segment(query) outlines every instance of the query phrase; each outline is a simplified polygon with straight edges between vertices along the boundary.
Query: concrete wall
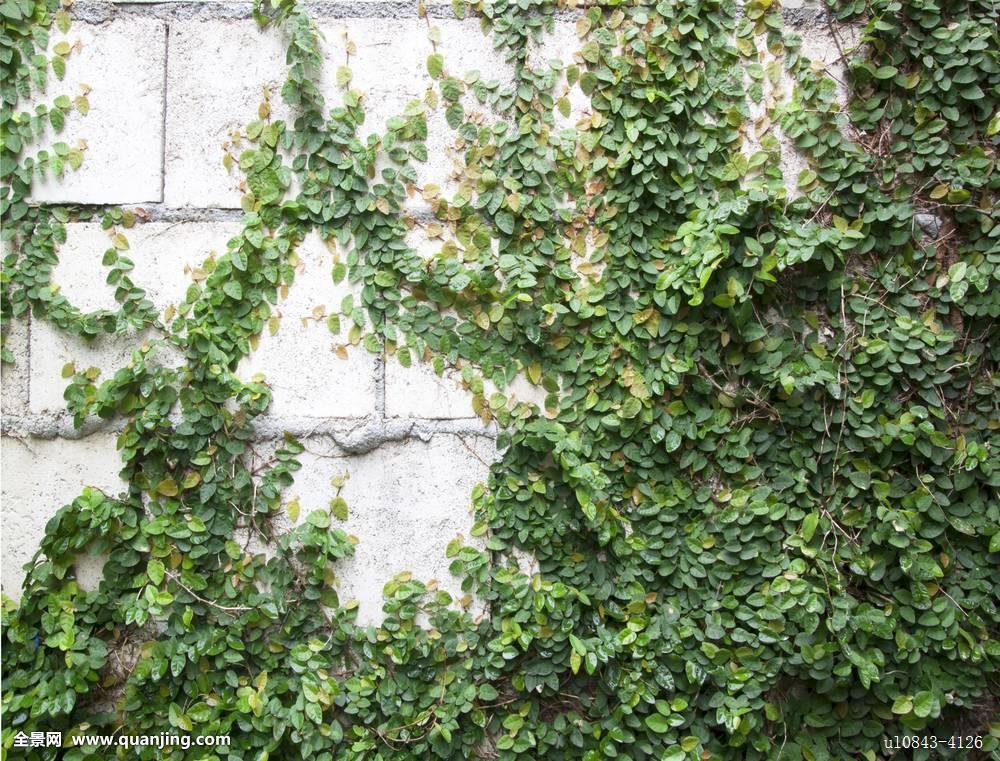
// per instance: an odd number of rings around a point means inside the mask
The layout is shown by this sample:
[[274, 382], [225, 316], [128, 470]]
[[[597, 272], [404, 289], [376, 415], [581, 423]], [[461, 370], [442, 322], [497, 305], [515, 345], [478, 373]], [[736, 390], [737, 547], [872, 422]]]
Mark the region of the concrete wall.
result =
[[[79, 49], [69, 57], [66, 80], [52, 84], [50, 96], [89, 87], [90, 114], [69, 117], [63, 139], [86, 141], [84, 166], [59, 181], [39, 182], [33, 193], [35, 201], [122, 205], [144, 210], [147, 221], [126, 232], [135, 269], [132, 276], [162, 311], [180, 300], [198, 264], [239, 229], [240, 176], [222, 166], [223, 150], [235, 131], [254, 118], [268, 89], [275, 117], [288, 116], [278, 94], [285, 72], [282, 40], [276, 31], [261, 32], [251, 18], [251, 2], [104, 3], [82, 0], [73, 4], [74, 23], [66, 36], [53, 29], [52, 43], [79, 41]], [[302, 245], [297, 282], [281, 305], [279, 330], [262, 336], [257, 351], [240, 367], [247, 377], [261, 372], [276, 391], [270, 415], [257, 427], [263, 440], [287, 430], [305, 438], [304, 466], [287, 497], [300, 499], [303, 514], [330, 501], [330, 477], [349, 470], [347, 531], [359, 537], [358, 556], [341, 570], [342, 599], [358, 598], [362, 620], [379, 620], [382, 584], [402, 569], [456, 591], [446, 567], [445, 544], [472, 527], [469, 492], [487, 474], [495, 432], [476, 419], [469, 395], [454, 377], [438, 378], [427, 364], [405, 369], [394, 359], [349, 346], [343, 359], [335, 350], [345, 339], [331, 335], [315, 310], [334, 310], [346, 291], [330, 281], [334, 252], [315, 236]], [[89, 484], [111, 493], [121, 488], [114, 422], [74, 430], [65, 411], [63, 365], [101, 368], [104, 378], [125, 363], [143, 336], [105, 337], [88, 344], [59, 333], [42, 320], [26, 319], [12, 325], [8, 342], [16, 361], [2, 369], [2, 587], [14, 599], [48, 518]], [[415, 0], [311, 3], [326, 42], [325, 92], [334, 102], [333, 72], [344, 60], [344, 31], [356, 47], [353, 85], [367, 93], [368, 125], [373, 131], [431, 84], [424, 64], [432, 49]], [[97, 224], [71, 224], [54, 278], [71, 301], [86, 310], [115, 304], [99, 263], [109, 237]], [[456, 73], [478, 68], [484, 78], [509, 81], [513, 73], [481, 33], [478, 20], [455, 20], [447, 0], [425, 0], [430, 23], [440, 28], [446, 66]], [[784, 13], [815, 59], [839, 69], [837, 48], [826, 35], [823, 14], [801, 0], [787, 1]], [[421, 169], [423, 183], [452, 184], [451, 138], [441, 111], [430, 117], [429, 163]], [[576, 49], [573, 11], [561, 11], [554, 36], [532, 52], [533, 59], [568, 58]], [[521, 397], [540, 402], [545, 394], [524, 381]], [[586, 108], [585, 96], [570, 92], [576, 108]], [[417, 217], [426, 210], [418, 198], [411, 209]], [[789, 172], [794, 175], [796, 156], [786, 156]]]

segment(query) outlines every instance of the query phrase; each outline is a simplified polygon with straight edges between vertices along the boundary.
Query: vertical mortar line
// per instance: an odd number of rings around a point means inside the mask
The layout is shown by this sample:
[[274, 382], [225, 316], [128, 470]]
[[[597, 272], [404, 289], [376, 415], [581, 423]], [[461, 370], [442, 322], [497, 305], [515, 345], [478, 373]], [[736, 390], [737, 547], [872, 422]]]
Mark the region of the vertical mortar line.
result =
[[387, 355], [384, 340], [384, 329], [383, 332], [382, 348], [376, 359], [374, 371], [375, 373], [375, 420], [378, 425], [384, 425], [386, 418], [386, 371]]
[[166, 160], [167, 125], [167, 117], [168, 99], [167, 95], [169, 60], [169, 40], [170, 26], [169, 21], [164, 21], [164, 54], [162, 88], [162, 99], [163, 97], [161, 124], [161, 175], [160, 204], [165, 203]]
[[26, 331], [25, 364], [25, 383], [26, 387], [25, 396], [25, 408], [22, 413], [27, 417], [31, 414], [31, 389], [32, 385], [31, 378], [31, 358], [32, 318], [31, 309], [26, 310], [27, 327]]

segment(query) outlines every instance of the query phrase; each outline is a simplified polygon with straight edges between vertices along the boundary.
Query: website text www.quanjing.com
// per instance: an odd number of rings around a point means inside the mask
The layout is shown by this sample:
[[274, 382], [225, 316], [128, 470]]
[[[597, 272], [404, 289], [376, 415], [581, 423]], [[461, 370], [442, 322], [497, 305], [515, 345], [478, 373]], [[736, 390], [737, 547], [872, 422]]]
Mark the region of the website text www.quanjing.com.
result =
[[230, 740], [229, 735], [210, 735], [196, 736], [177, 734], [162, 733], [157, 735], [129, 735], [125, 734], [105, 736], [97, 735], [75, 735], [70, 737], [73, 747], [116, 747], [129, 748], [152, 747], [159, 749], [171, 747], [178, 747], [186, 750], [192, 747], [220, 747], [229, 746]]

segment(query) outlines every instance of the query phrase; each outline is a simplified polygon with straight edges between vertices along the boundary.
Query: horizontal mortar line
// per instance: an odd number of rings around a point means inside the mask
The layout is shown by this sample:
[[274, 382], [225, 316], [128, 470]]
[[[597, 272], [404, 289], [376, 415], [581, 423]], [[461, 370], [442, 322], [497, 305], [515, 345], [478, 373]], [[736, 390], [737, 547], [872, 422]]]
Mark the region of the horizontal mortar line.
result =
[[[89, 23], [105, 23], [116, 18], [149, 18], [176, 21], [246, 20], [252, 18], [253, 0], [207, 0], [200, 2], [181, 0], [177, 2], [108, 2], [104, 0], [79, 0], [71, 6], [74, 19]], [[390, 19], [419, 17], [416, 0], [383, 0], [366, 2], [362, 0], [322, 0], [302, 3], [313, 19]], [[793, 28], [825, 25], [831, 17], [825, 10], [813, 8], [782, 8], [781, 13], [786, 24]], [[480, 21], [478, 16], [469, 13], [464, 19], [458, 19], [448, 4], [431, 4], [426, 6], [426, 16], [431, 19], [464, 21], [478, 25]], [[581, 17], [585, 10], [564, 10], [555, 11], [554, 15], [557, 20], [573, 21]], [[741, 7], [738, 11], [741, 18], [743, 13]]]
[[[47, 209], [61, 208], [98, 215], [112, 209], [120, 209], [137, 213], [138, 221], [163, 222], [187, 222], [240, 220], [245, 214], [240, 208], [214, 207], [174, 207], [160, 202], [114, 203], [97, 204], [93, 203], [83, 203], [68, 199], [66, 200], [32, 204], [37, 207]], [[71, 220], [68, 224], [79, 222], [81, 220]]]
[[[301, 438], [320, 437], [331, 438], [338, 447], [348, 454], [362, 454], [373, 450], [384, 444], [414, 439], [426, 442], [436, 435], [454, 435], [496, 438], [498, 431], [495, 424], [485, 424], [477, 418], [435, 419], [409, 417], [403, 418], [387, 418], [383, 420], [358, 418], [323, 418], [276, 415], [257, 419], [252, 425], [256, 440], [265, 441], [281, 438], [285, 433]], [[3, 435], [13, 438], [65, 439], [70, 440], [82, 439], [100, 433], [119, 433], [124, 429], [126, 421], [118, 419], [108, 421], [89, 417], [80, 428], [74, 427], [72, 416], [66, 412], [57, 413], [20, 415], [4, 414], [0, 426]]]
[[328, 437], [342, 450], [350, 454], [365, 454], [385, 444], [416, 439], [426, 443], [437, 435], [450, 435], [473, 436], [494, 439], [497, 435], [497, 427], [492, 424], [487, 425], [474, 418], [448, 420], [439, 420], [415, 418], [400, 418], [372, 419], [345, 431], [343, 423], [335, 420], [317, 420], [313, 418], [283, 418], [254, 420], [254, 432], [263, 440], [279, 438], [286, 432], [301, 438]]
[[[83, 204], [70, 201], [37, 204], [43, 208], [71, 208], [98, 214], [112, 208], [117, 208], [140, 213], [141, 218], [138, 222], [195, 223], [200, 222], [226, 222], [242, 220], [245, 214], [241, 209], [221, 207], [173, 207], [159, 202], [128, 204]], [[424, 223], [435, 221], [436, 217], [430, 208], [421, 206], [410, 208], [404, 208], [401, 213], [405, 217]], [[79, 223], [71, 221], [66, 224]]]
[[[254, 3], [250, 0], [208, 0], [204, 2], [108, 2], [104, 0], [80, 0], [73, 4], [72, 13], [74, 18], [88, 22], [102, 23], [121, 16], [194, 21], [251, 19]], [[386, 19], [401, 18], [419, 18], [416, 0], [385, 0], [373, 2], [342, 0], [321, 0], [317, 2], [303, 2], [303, 6], [313, 19], [366, 18]], [[449, 5], [427, 5], [426, 14], [428, 18], [459, 20]], [[470, 14], [463, 20], [479, 24], [479, 18]], [[559, 12], [575, 19], [579, 12]]]

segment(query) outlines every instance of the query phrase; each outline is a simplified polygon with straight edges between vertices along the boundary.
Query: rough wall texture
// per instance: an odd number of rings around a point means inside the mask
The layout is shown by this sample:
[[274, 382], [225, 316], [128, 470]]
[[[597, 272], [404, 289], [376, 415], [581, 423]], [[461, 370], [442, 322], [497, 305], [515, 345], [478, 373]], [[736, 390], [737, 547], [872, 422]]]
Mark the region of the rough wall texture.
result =
[[[75, 95], [81, 83], [90, 87], [90, 114], [71, 116], [64, 135], [87, 141], [85, 164], [62, 180], [38, 185], [35, 201], [122, 205], [143, 209], [145, 222], [128, 231], [134, 279], [163, 312], [179, 302], [201, 262], [239, 230], [240, 177], [223, 166], [222, 158], [234, 132], [253, 119], [269, 91], [274, 117], [289, 116], [278, 95], [284, 74], [282, 42], [273, 32], [261, 32], [251, 18], [251, 2], [101, 3], [84, 0], [73, 5], [75, 20], [67, 35], [53, 34], [52, 45], [63, 39], [81, 46], [68, 62], [66, 79], [51, 90]], [[240, 368], [249, 377], [260, 372], [275, 391], [271, 414], [257, 426], [263, 448], [285, 430], [300, 436], [308, 449], [289, 499], [299, 498], [304, 515], [332, 498], [331, 477], [351, 473], [343, 492], [351, 509], [344, 528], [359, 538], [358, 554], [341, 575], [341, 599], [359, 599], [361, 621], [379, 620], [382, 584], [403, 569], [457, 592], [448, 572], [445, 545], [471, 528], [470, 489], [487, 476], [495, 431], [478, 420], [455, 372], [439, 378], [426, 363], [403, 368], [394, 358], [374, 355], [328, 332], [323, 315], [337, 308], [348, 291], [329, 277], [336, 252], [315, 237], [300, 247], [297, 279], [281, 306], [276, 332], [265, 332], [255, 353]], [[14, 323], [8, 341], [16, 362], [2, 368], [3, 448], [3, 593], [15, 597], [48, 518], [89, 484], [113, 494], [121, 489], [114, 422], [91, 421], [76, 431], [65, 412], [63, 367], [99, 367], [104, 377], [127, 362], [143, 336], [104, 337], [88, 344], [60, 333], [38, 319]], [[373, 131], [427, 89], [428, 23], [441, 28], [441, 51], [454, 71], [479, 69], [485, 79], [510, 80], [512, 72], [482, 34], [477, 20], [456, 21], [445, 0], [426, 2], [428, 19], [418, 18], [416, 1], [353, 0], [310, 4], [327, 41], [328, 97], [335, 99], [334, 70], [344, 60], [344, 31], [358, 51], [351, 61], [356, 87], [367, 92], [368, 123]], [[54, 278], [74, 304], [89, 310], [115, 304], [100, 262], [109, 240], [98, 224], [71, 224]], [[785, 3], [787, 21], [803, 38], [805, 53], [838, 76], [840, 53], [826, 33], [825, 16], [808, 1]], [[429, 159], [420, 180], [447, 188], [454, 182], [450, 133], [441, 111], [430, 118]], [[570, 57], [575, 52], [574, 11], [563, 11], [549, 40], [531, 54], [539, 59]], [[545, 393], [524, 380], [515, 394], [539, 403]], [[798, 170], [793, 152], [785, 151], [786, 173], [791, 185]], [[426, 219], [429, 211], [418, 196], [411, 207], [415, 219]], [[88, 574], [99, 579], [100, 559], [81, 559]], [[578, 90], [570, 96], [577, 110], [586, 109], [586, 98]], [[417, 240], [432, 252], [442, 241]]]

